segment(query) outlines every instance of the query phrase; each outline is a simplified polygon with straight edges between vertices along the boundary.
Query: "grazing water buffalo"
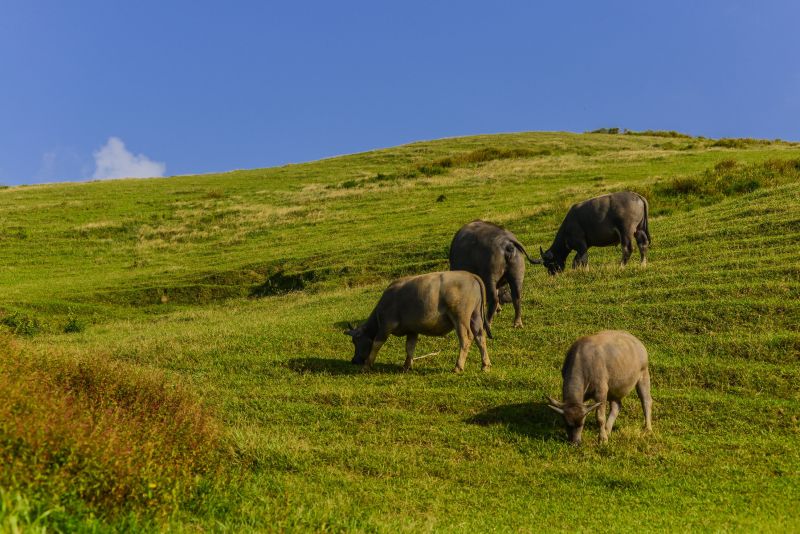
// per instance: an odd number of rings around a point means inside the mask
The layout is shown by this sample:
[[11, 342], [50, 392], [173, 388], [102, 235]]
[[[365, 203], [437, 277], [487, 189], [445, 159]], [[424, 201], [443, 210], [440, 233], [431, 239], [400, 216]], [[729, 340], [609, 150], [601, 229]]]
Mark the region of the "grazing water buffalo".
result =
[[[586, 415], [597, 408], [597, 419], [600, 429], [600, 442], [606, 442], [621, 408], [623, 398], [635, 387], [643, 408], [646, 430], [651, 431], [651, 411], [652, 403], [647, 351], [639, 339], [624, 331], [604, 331], [578, 339], [568, 350], [562, 369], [562, 394], [563, 402], [547, 397], [549, 407], [563, 416], [571, 443], [579, 444]], [[606, 421], [605, 405], [607, 401], [612, 405]], [[583, 402], [593, 398], [597, 403], [587, 406]]]
[[588, 265], [588, 247], [622, 244], [622, 265], [626, 264], [633, 250], [633, 241], [637, 243], [640, 253], [642, 265], [646, 265], [646, 255], [650, 240], [648, 225], [648, 201], [637, 193], [625, 191], [603, 195], [573, 205], [568, 212], [559, 229], [550, 248], [546, 251], [540, 250], [543, 263], [551, 275], [563, 270], [567, 257], [572, 250], [576, 251], [572, 267]]
[[419, 335], [442, 336], [455, 329], [460, 343], [460, 351], [454, 371], [462, 372], [473, 337], [477, 341], [482, 358], [482, 367], [485, 372], [491, 367], [484, 334], [492, 338], [485, 311], [486, 291], [483, 283], [477, 275], [463, 271], [449, 271], [402, 278], [393, 282], [384, 292], [366, 322], [356, 328], [350, 327], [344, 334], [351, 336], [356, 351], [351, 363], [362, 364], [366, 370], [372, 365], [378, 352], [389, 335], [406, 336], [406, 357], [404, 369], [408, 370], [412, 367], [414, 351]]
[[[521, 299], [525, 268], [525, 257], [533, 264], [540, 264], [541, 260], [531, 258], [513, 233], [491, 223], [477, 220], [463, 226], [455, 235], [450, 246], [449, 257], [450, 269], [468, 271], [477, 275], [482, 279], [487, 291], [487, 299], [488, 319], [490, 324], [499, 308], [499, 302], [512, 302], [515, 310], [514, 327], [522, 327], [521, 310]], [[498, 290], [507, 284], [509, 288], [510, 296], [503, 290], [498, 294]]]

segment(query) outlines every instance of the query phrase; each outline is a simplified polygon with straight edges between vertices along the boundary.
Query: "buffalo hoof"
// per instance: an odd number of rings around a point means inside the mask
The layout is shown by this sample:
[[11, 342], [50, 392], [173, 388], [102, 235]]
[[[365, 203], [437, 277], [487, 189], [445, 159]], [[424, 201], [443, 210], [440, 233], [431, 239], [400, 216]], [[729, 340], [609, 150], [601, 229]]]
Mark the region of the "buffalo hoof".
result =
[[517, 321], [519, 322], [515, 322], [513, 325], [514, 328], [523, 328], [523, 324], [522, 321]]
[[454, 373], [459, 374], [463, 373], [464, 369], [457, 366], [453, 369], [453, 371]]
[[491, 365], [483, 365], [482, 367], [482, 371], [485, 372], [489, 372], [491, 369]]

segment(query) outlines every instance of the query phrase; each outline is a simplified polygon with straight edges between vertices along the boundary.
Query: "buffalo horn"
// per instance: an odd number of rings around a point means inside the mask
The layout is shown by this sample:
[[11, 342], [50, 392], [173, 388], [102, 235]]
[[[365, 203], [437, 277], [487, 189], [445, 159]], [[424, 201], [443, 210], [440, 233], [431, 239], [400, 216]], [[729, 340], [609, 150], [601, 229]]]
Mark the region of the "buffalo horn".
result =
[[551, 397], [547, 396], [546, 398], [548, 402], [549, 405], [560, 408], [563, 407], [563, 403], [554, 399]]

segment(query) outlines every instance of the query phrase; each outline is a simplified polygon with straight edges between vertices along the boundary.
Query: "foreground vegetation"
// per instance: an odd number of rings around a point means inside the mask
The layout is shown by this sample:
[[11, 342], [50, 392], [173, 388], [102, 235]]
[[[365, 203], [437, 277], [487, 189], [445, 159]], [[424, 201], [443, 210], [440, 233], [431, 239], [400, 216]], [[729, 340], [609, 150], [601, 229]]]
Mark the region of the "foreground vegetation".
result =
[[[702, 529], [796, 530], [800, 525], [800, 392], [800, 252], [800, 146], [777, 142], [699, 139], [677, 135], [604, 134], [528, 133], [433, 141], [306, 164], [214, 175], [11, 188], [0, 191], [0, 352], [0, 500], [0, 530], [17, 525], [72, 529], [446, 530]], [[507, 309], [493, 324], [492, 372], [483, 374], [474, 348], [461, 377], [450, 373], [457, 351], [456, 338], [421, 338], [414, 370], [402, 374], [403, 342], [395, 338], [383, 347], [373, 373], [350, 366], [351, 348], [342, 326], [365, 318], [390, 278], [445, 268], [450, 238], [463, 223], [480, 217], [511, 228], [531, 252], [548, 245], [571, 202], [621, 188], [637, 190], [650, 198], [652, 244], [649, 267], [618, 268], [619, 249], [590, 249], [590, 268], [553, 277], [530, 265], [523, 299], [524, 330], [514, 330]], [[654, 434], [643, 434], [641, 409], [634, 398], [626, 402], [608, 445], [597, 445], [594, 422], [587, 427], [581, 449], [568, 446], [559, 419], [544, 406], [543, 396], [559, 393], [562, 355], [577, 336], [604, 328], [623, 328], [637, 335], [650, 350], [654, 404]]]

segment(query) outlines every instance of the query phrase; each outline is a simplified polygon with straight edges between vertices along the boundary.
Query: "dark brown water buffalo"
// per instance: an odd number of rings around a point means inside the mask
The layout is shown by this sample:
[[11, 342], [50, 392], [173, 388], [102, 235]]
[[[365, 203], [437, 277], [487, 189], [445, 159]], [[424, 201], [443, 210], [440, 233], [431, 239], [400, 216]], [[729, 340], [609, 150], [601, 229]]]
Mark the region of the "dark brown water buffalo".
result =
[[[477, 220], [463, 226], [455, 235], [450, 246], [449, 261], [451, 270], [464, 270], [476, 274], [482, 279], [487, 290], [487, 303], [488, 317], [490, 324], [501, 302], [512, 302], [515, 310], [514, 327], [522, 327], [521, 310], [521, 299], [525, 268], [525, 258], [535, 265], [542, 262], [537, 259], [532, 259], [513, 233], [491, 223]], [[507, 284], [509, 288], [510, 296], [501, 288]]]
[[[651, 430], [651, 415], [652, 399], [650, 393], [650, 381], [647, 352], [643, 344], [635, 336], [623, 331], [604, 331], [580, 338], [568, 350], [562, 369], [562, 402], [548, 397], [548, 406], [564, 417], [570, 442], [580, 443], [582, 431], [587, 414], [596, 409], [600, 433], [599, 438], [602, 443], [607, 440], [622, 405], [622, 400], [635, 387], [643, 408], [646, 430]], [[605, 405], [609, 401], [611, 408], [607, 420]], [[592, 398], [597, 403], [587, 406], [583, 402]]]
[[406, 336], [406, 357], [404, 369], [408, 370], [412, 367], [414, 351], [419, 335], [442, 336], [455, 329], [460, 343], [460, 351], [454, 371], [462, 372], [473, 338], [477, 341], [482, 358], [483, 371], [487, 371], [491, 366], [486, 346], [485, 331], [488, 338], [492, 337], [485, 310], [486, 292], [483, 282], [477, 275], [463, 271], [447, 271], [402, 278], [393, 282], [384, 292], [366, 322], [356, 328], [351, 327], [343, 333], [352, 337], [355, 353], [351, 363], [362, 364], [366, 370], [372, 365], [379, 350], [390, 335]]
[[573, 205], [568, 212], [559, 229], [550, 248], [546, 251], [540, 250], [543, 263], [550, 273], [554, 274], [564, 269], [567, 257], [572, 250], [577, 251], [573, 260], [573, 268], [588, 265], [588, 247], [622, 244], [622, 265], [626, 264], [633, 250], [633, 242], [637, 243], [640, 253], [642, 265], [646, 265], [646, 255], [650, 241], [648, 226], [648, 201], [637, 193], [625, 191], [603, 195]]

